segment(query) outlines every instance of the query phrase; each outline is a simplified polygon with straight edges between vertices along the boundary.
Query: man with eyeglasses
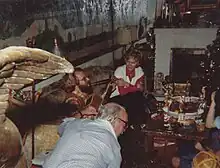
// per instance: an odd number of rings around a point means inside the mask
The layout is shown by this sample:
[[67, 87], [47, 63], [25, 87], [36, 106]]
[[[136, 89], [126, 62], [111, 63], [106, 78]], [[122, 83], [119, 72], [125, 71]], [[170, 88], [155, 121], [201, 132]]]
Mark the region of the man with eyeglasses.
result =
[[93, 120], [87, 119], [80, 119], [68, 118], [60, 125], [59, 129], [59, 133], [61, 137], [52, 153], [46, 160], [43, 165], [43, 168], [70, 168], [74, 167], [89, 168], [120, 168], [122, 157], [121, 159], [120, 146], [117, 137], [125, 131], [127, 127], [128, 118], [127, 113], [123, 107], [115, 103], [109, 103], [105, 105], [100, 107], [97, 119]]

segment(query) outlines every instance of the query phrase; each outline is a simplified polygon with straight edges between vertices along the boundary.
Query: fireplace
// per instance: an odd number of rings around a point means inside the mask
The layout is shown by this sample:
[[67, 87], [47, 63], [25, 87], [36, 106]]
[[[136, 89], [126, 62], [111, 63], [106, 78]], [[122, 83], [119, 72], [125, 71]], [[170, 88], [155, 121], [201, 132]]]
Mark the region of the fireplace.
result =
[[201, 68], [200, 64], [202, 60], [206, 57], [206, 50], [203, 48], [172, 48], [170, 63], [170, 75], [174, 83], [185, 83], [189, 80], [193, 78], [198, 78], [204, 75], [204, 71]]

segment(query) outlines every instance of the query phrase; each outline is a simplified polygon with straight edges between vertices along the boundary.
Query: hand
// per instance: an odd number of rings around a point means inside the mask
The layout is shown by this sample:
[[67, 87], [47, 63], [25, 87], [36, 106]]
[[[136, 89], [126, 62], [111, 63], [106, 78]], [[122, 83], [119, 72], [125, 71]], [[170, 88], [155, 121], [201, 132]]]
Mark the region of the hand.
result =
[[173, 157], [172, 160], [172, 166], [175, 168], [179, 168], [180, 164], [180, 158], [178, 157]]
[[195, 144], [195, 148], [200, 151], [203, 151], [204, 149], [201, 144], [202, 143], [198, 142]]
[[116, 85], [119, 86], [128, 87], [130, 84], [122, 79], [120, 79], [116, 81]]
[[137, 88], [141, 90], [142, 92], [144, 89], [144, 88], [143, 84], [137, 84]]
[[112, 86], [112, 93], [116, 88], [116, 84], [115, 83], [111, 83], [110, 86]]
[[215, 98], [216, 92], [213, 92], [211, 95], [211, 102], [215, 104]]

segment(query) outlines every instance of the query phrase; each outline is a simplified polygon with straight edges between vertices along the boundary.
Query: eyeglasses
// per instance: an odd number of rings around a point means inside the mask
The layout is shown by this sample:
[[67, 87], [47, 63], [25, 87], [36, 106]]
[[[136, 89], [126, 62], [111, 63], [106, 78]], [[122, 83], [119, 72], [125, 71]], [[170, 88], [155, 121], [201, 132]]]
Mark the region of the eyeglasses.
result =
[[127, 129], [128, 127], [128, 121], [126, 121], [120, 118], [118, 118], [119, 120], [125, 124], [124, 129]]

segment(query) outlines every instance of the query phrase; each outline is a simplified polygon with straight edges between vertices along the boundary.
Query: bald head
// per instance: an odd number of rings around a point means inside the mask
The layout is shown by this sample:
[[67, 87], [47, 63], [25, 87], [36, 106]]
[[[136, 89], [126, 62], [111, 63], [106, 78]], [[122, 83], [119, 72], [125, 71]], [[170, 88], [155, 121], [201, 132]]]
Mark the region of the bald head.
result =
[[118, 136], [124, 132], [127, 126], [128, 118], [127, 112], [126, 112], [125, 108], [119, 105], [120, 104], [112, 103], [108, 103], [106, 104], [100, 108], [98, 118], [109, 121], [113, 127], [116, 134]]

